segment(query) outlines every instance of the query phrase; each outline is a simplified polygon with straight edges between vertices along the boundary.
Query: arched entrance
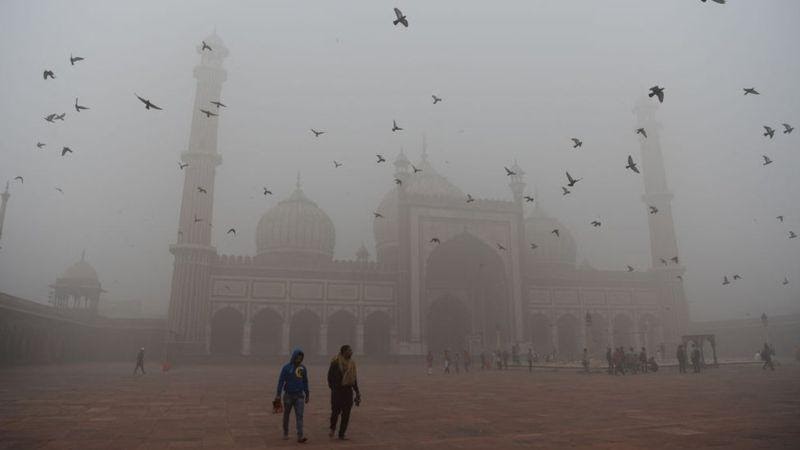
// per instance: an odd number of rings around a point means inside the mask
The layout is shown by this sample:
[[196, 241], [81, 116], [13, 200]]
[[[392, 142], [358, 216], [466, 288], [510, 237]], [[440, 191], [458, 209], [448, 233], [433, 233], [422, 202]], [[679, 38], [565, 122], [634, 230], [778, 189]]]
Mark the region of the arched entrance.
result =
[[251, 354], [260, 356], [271, 355], [277, 355], [281, 353], [281, 347], [283, 323], [282, 317], [272, 309], [266, 308], [258, 312], [252, 320], [251, 337]]
[[351, 314], [343, 310], [339, 310], [328, 318], [327, 341], [327, 353], [332, 356], [338, 353], [342, 345], [347, 344], [356, 349], [355, 336], [356, 318]]
[[216, 312], [212, 317], [211, 326], [211, 342], [210, 349], [212, 354], [216, 354], [237, 355], [241, 354], [244, 318], [240, 312], [234, 308], [230, 307], [225, 307]]
[[367, 356], [382, 356], [390, 354], [391, 324], [391, 320], [388, 314], [378, 311], [370, 314], [366, 317], [364, 325], [364, 351]]
[[648, 353], [654, 353], [662, 341], [660, 334], [660, 323], [653, 315], [646, 313], [639, 318], [639, 330], [642, 337], [641, 345], [645, 347]]
[[553, 345], [551, 337], [551, 323], [547, 316], [539, 313], [532, 315], [529, 321], [530, 325], [530, 333], [529, 338], [533, 344], [533, 348], [536, 353], [540, 355], [550, 354], [553, 349]]
[[309, 310], [304, 310], [293, 315], [290, 324], [290, 352], [299, 347], [303, 350], [304, 354], [309, 356], [318, 354], [320, 349], [319, 344], [320, 320], [318, 316]]
[[627, 315], [619, 314], [614, 317], [613, 324], [613, 341], [615, 347], [623, 347], [627, 350], [634, 345], [633, 326], [633, 322]]
[[427, 335], [426, 341], [430, 349], [438, 351], [447, 347], [453, 350], [457, 348], [466, 349], [469, 335], [479, 335], [482, 339], [484, 347], [495, 348], [498, 335], [502, 346], [510, 345], [513, 330], [512, 317], [503, 261], [494, 249], [471, 234], [464, 232], [440, 244], [431, 244], [437, 246], [428, 259], [425, 282], [427, 307], [423, 309], [425, 328]]
[[558, 318], [557, 322], [558, 344], [558, 355], [561, 360], [573, 361], [578, 359], [581, 354], [582, 350], [579, 340], [580, 332], [579, 328], [580, 324], [577, 318], [570, 314], [564, 314]]
[[610, 346], [608, 331], [608, 320], [602, 314], [596, 313], [591, 313], [591, 324], [589, 327], [589, 352], [595, 357], [605, 357], [605, 353], [608, 346]]

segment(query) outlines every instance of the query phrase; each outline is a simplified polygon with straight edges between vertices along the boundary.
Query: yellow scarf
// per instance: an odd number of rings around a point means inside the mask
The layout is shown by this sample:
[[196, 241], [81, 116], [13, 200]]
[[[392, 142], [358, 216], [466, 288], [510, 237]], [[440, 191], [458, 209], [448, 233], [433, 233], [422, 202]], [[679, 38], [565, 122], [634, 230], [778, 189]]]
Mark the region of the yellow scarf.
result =
[[343, 357], [344, 356], [340, 354], [334, 357], [332, 362], [338, 364], [339, 368], [342, 373], [342, 386], [351, 386], [356, 383], [356, 379], [357, 372], [356, 365], [352, 357], [348, 360]]

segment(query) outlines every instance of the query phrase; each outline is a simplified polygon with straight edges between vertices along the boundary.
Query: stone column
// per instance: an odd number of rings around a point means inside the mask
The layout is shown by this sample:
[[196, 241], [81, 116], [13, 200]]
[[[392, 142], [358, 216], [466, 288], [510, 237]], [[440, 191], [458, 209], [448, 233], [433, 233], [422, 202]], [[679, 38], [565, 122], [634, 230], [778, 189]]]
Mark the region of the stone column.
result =
[[355, 340], [356, 338], [355, 347], [355, 354], [360, 356], [364, 354], [364, 324], [360, 322], [356, 324], [356, 333]]
[[290, 324], [287, 320], [283, 322], [282, 327], [281, 353], [285, 355], [289, 355], [290, 333]]
[[326, 356], [328, 353], [327, 344], [328, 324], [324, 323], [320, 325], [319, 334], [319, 345], [318, 354], [321, 356]]
[[242, 338], [242, 350], [241, 352], [243, 356], [249, 356], [251, 352], [251, 329], [252, 325], [250, 320], [246, 319], [244, 323]]

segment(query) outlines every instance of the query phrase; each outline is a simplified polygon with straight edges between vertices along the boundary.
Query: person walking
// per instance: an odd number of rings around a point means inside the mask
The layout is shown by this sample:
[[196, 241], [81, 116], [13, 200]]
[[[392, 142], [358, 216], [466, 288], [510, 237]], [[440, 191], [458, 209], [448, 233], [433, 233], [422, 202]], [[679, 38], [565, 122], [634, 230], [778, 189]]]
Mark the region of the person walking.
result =
[[645, 347], [641, 347], [641, 349], [639, 355], [639, 361], [640, 369], [643, 373], [647, 373], [648, 371], [648, 360], [646, 351]]
[[765, 341], [763, 349], [760, 351], [761, 358], [764, 362], [763, 367], [762, 365], [762, 370], [766, 370], [768, 366], [773, 372], [775, 369], [772, 358], [774, 352]]
[[463, 351], [464, 359], [464, 363], [463, 361], [465, 373], [469, 373], [470, 368], [472, 360], [472, 359], [468, 349]]
[[533, 352], [532, 348], [529, 347], [527, 354], [527, 360], [529, 368], [529, 373], [532, 372], [533, 364], [533, 358], [534, 360]]
[[701, 373], [701, 354], [698, 346], [694, 345], [691, 355], [691, 361], [693, 365], [693, 373]]
[[341, 421], [339, 425], [338, 440], [346, 440], [345, 436], [353, 404], [359, 406], [361, 402], [361, 396], [358, 386], [356, 365], [352, 357], [352, 348], [348, 345], [342, 345], [339, 354], [332, 359], [328, 373], [328, 385], [331, 390], [331, 412], [329, 436], [332, 439], [336, 431], [337, 422], [341, 414]]
[[450, 372], [450, 359], [449, 350], [445, 349], [444, 352], [444, 373], [449, 374]]
[[582, 354], [582, 364], [585, 373], [589, 373], [590, 371], [590, 359], [589, 355], [588, 350], [587, 348], [584, 348]]
[[686, 348], [684, 344], [680, 344], [677, 349], [676, 356], [678, 363], [679, 369], [679, 373], [686, 373], [687, 365], [687, 359]]
[[144, 363], [145, 350], [143, 346], [142, 348], [140, 348], [137, 354], [136, 365], [132, 375], [136, 375], [138, 370], [141, 369], [141, 372], [143, 376], [145, 374]]
[[289, 362], [282, 367], [279, 377], [275, 400], [279, 401], [283, 391], [283, 401], [284, 405], [283, 418], [283, 439], [288, 439], [289, 426], [289, 422], [291, 411], [294, 407], [296, 419], [297, 443], [303, 443], [307, 442], [307, 438], [303, 435], [303, 419], [304, 405], [310, 402], [310, 396], [307, 369], [302, 363], [304, 358], [304, 354], [302, 350], [298, 348], [293, 351]]
[[434, 359], [432, 351], [429, 350], [426, 358], [427, 370], [427, 374], [432, 376]]
[[614, 364], [613, 357], [610, 345], [608, 348], [607, 346], [606, 357], [608, 368], [608, 374], [613, 376], [614, 372]]

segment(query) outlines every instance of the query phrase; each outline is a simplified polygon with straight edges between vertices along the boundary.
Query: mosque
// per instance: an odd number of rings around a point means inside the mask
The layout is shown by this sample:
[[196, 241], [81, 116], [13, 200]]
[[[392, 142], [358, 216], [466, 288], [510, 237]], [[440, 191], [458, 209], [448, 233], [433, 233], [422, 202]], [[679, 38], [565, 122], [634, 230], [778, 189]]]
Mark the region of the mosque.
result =
[[[333, 260], [336, 228], [327, 214], [298, 183], [292, 194], [265, 212], [257, 225], [254, 255], [220, 255], [212, 244], [209, 224], [213, 216], [215, 169], [222, 162], [217, 143], [218, 117], [204, 118], [201, 107], [219, 99], [226, 76], [223, 63], [228, 51], [216, 33], [205, 40], [215, 51], [198, 51], [201, 60], [194, 70], [197, 86], [188, 149], [180, 157], [186, 166], [176, 243], [170, 246], [174, 261], [166, 335], [168, 346], [179, 354], [278, 355], [298, 345], [311, 355], [330, 355], [343, 343], [351, 343], [358, 355], [418, 355], [450, 349], [491, 350], [516, 344], [543, 353], [557, 352], [561, 359], [577, 359], [585, 346], [595, 355], [603, 354], [608, 345], [674, 349], [688, 325], [688, 310], [681, 278], [684, 268], [679, 259], [670, 205], [672, 196], [668, 189], [659, 140], [659, 126], [655, 121], [655, 106], [646, 103], [637, 107], [638, 126], [645, 127], [650, 137], [641, 139], [641, 164], [644, 180], [642, 214], [648, 214], [652, 262], [648, 270], [631, 272], [597, 270], [576, 263], [576, 242], [565, 226], [537, 205], [527, 217], [524, 210], [525, 172], [515, 164], [511, 171], [508, 200], [468, 199], [464, 192], [431, 165], [424, 148], [415, 172], [402, 151], [393, 162], [397, 182], [375, 209], [384, 217], [375, 217], [373, 225], [376, 253], [373, 258], [363, 245], [352, 260]], [[658, 214], [647, 213], [650, 206], [657, 208]]]

